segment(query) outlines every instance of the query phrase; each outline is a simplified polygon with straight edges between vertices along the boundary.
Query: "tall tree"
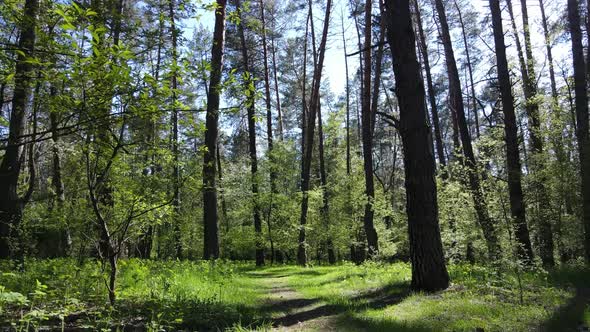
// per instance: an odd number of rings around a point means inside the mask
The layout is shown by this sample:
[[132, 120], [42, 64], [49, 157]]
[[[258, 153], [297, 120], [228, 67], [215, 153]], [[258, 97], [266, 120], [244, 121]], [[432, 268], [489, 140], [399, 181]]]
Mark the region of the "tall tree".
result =
[[569, 28], [571, 36], [573, 60], [574, 72], [575, 98], [575, 106], [576, 112], [578, 149], [580, 162], [581, 182], [581, 189], [583, 201], [583, 224], [585, 235], [584, 240], [586, 261], [590, 263], [590, 151], [589, 122], [587, 87], [581, 28], [580, 27], [579, 5], [577, 0], [568, 0], [568, 14]]
[[521, 170], [520, 156], [518, 146], [518, 137], [516, 117], [506, 54], [500, 4], [500, 0], [489, 0], [492, 17], [492, 23], [494, 36], [498, 76], [504, 116], [504, 124], [506, 148], [508, 180], [511, 214], [514, 220], [514, 226], [515, 236], [517, 240], [517, 251], [520, 258], [531, 263], [532, 257], [532, 251], [528, 229], [526, 222], [521, 179], [522, 175]]
[[27, 106], [31, 92], [33, 64], [28, 60], [34, 56], [35, 34], [38, 6], [38, 0], [26, 0], [24, 7], [23, 18], [19, 27], [20, 32], [16, 62], [14, 80], [14, 89], [12, 101], [7, 144], [5, 153], [0, 164], [0, 258], [10, 258], [14, 253], [12, 249], [14, 245], [20, 245], [18, 238], [19, 229], [21, 225], [23, 209], [23, 201], [18, 193], [18, 181], [22, 165], [22, 146]]
[[172, 115], [171, 119], [172, 123], [172, 143], [173, 165], [173, 211], [174, 213], [173, 226], [175, 249], [175, 254], [177, 258], [182, 258], [182, 245], [180, 237], [180, 188], [179, 148], [178, 135], [178, 123], [179, 107], [177, 99], [178, 79], [178, 31], [176, 27], [175, 12], [175, 0], [169, 0], [169, 15], [172, 40], [172, 71], [170, 81], [170, 86], [172, 94], [171, 111]]
[[[309, 109], [305, 127], [303, 148], [302, 165], [301, 190], [303, 194], [301, 206], [300, 227], [298, 250], [297, 260], [300, 265], [307, 265], [307, 260], [305, 234], [305, 226], [307, 222], [308, 204], [309, 199], [308, 194], [310, 187], [310, 177], [311, 165], [316, 117], [318, 111], [320, 107], [320, 85], [328, 34], [332, 0], [328, 0], [326, 5], [323, 29], [320, 44], [318, 48], [318, 59], [314, 66], [312, 92], [309, 104]], [[313, 17], [308, 18], [313, 20]]]
[[[240, 0], [236, 0], [237, 11], [239, 20], [238, 29], [241, 42], [241, 48], [244, 71], [243, 76], [244, 82], [243, 87], [246, 99], [249, 146], [249, 150], [251, 173], [251, 187], [253, 199], [253, 216], [256, 239], [255, 241], [256, 245], [256, 265], [260, 266], [264, 265], [264, 252], [262, 240], [262, 227], [259, 200], [259, 189], [257, 176], [258, 168], [256, 140], [255, 108], [256, 106], [255, 102], [256, 92], [254, 75], [250, 70], [250, 63], [244, 28], [244, 22], [241, 17], [242, 8]], [[270, 146], [272, 149], [272, 142]]]
[[525, 108], [528, 119], [530, 140], [531, 160], [530, 164], [534, 178], [533, 188], [537, 203], [538, 211], [536, 214], [534, 222], [539, 228], [539, 242], [540, 255], [544, 266], [552, 266], [555, 264], [553, 252], [554, 248], [553, 235], [550, 220], [551, 220], [550, 199], [546, 188], [547, 178], [545, 174], [544, 140], [542, 134], [541, 121], [535, 69], [535, 61], [531, 41], [530, 30], [527, 5], [525, 0], [521, 0], [521, 9], [524, 33], [524, 42], [526, 58], [526, 68], [524, 68], [526, 73], [523, 77], [523, 81], [526, 101], [525, 102]]
[[378, 238], [373, 222], [374, 214], [374, 210], [373, 206], [375, 198], [375, 194], [373, 172], [373, 126], [374, 118], [371, 108], [371, 82], [372, 56], [371, 52], [372, 38], [372, 0], [366, 0], [365, 5], [365, 28], [364, 33], [365, 43], [363, 76], [362, 101], [362, 134], [365, 183], [365, 193], [367, 197], [367, 202], [365, 203], [364, 220], [364, 228], [367, 240], [369, 258], [375, 256], [378, 252]]
[[426, 78], [428, 91], [428, 99], [430, 104], [430, 108], [433, 126], [438, 159], [441, 166], [446, 166], [446, 160], [444, 150], [439, 117], [437, 104], [436, 101], [436, 94], [433, 83], [430, 63], [428, 49], [424, 32], [420, 10], [418, 3], [418, 1], [413, 1], [416, 14], [416, 23], [418, 30], [418, 35], [419, 39], [418, 46], [421, 51]]
[[446, 66], [449, 82], [449, 106], [455, 113], [462, 144], [463, 153], [466, 158], [465, 162], [468, 168], [469, 184], [479, 223], [482, 228], [484, 236], [486, 240], [489, 255], [492, 260], [496, 259], [500, 253], [498, 238], [495, 225], [488, 212], [485, 198], [479, 177], [478, 168], [473, 149], [468, 126], [466, 119], [462, 94], [462, 90], [456, 63], [444, 5], [442, 0], [435, 0], [436, 9], [440, 23], [441, 37], [444, 49]]
[[406, 203], [412, 272], [412, 288], [416, 290], [433, 291], [447, 288], [450, 282], [445, 263], [438, 219], [438, 207], [435, 174], [435, 160], [432, 148], [432, 134], [427, 122], [427, 110], [423, 82], [420, 76], [420, 67], [417, 60], [415, 38], [411, 21], [409, 0], [385, 0], [382, 10], [386, 21], [387, 36], [393, 58], [393, 65], [396, 83], [396, 93], [399, 102], [400, 114], [398, 126], [403, 146], [405, 171]]
[[221, 87], [221, 78], [222, 72], [225, 37], [225, 32], [226, 0], [216, 0], [215, 17], [215, 23], [213, 39], [209, 90], [207, 96], [205, 147], [203, 165], [203, 186], [204, 230], [204, 259], [215, 259], [219, 257], [218, 216], [217, 205], [216, 164], [216, 154], [218, 135], [218, 125]]

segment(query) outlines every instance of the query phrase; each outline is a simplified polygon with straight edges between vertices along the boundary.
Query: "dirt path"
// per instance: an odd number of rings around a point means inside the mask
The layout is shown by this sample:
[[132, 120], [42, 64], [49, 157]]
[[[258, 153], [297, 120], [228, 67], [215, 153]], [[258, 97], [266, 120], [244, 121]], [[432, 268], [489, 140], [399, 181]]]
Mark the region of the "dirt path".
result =
[[273, 331], [337, 331], [337, 324], [339, 312], [336, 307], [328, 305], [320, 300], [315, 298], [306, 298], [305, 296], [289, 286], [286, 280], [288, 276], [284, 275], [269, 275], [263, 277], [261, 281], [268, 293], [267, 302], [265, 306], [268, 311], [272, 313]]

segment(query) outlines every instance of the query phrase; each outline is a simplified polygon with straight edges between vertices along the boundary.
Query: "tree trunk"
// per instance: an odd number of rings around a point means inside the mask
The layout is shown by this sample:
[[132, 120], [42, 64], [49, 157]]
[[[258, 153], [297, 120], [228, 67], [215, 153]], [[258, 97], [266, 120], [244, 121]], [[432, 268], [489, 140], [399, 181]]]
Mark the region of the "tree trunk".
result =
[[373, 117], [371, 107], [371, 78], [372, 58], [371, 54], [372, 36], [371, 38], [372, 30], [372, 0], [366, 0], [365, 5], [365, 29], [364, 34], [366, 51], [364, 57], [362, 101], [362, 132], [365, 185], [365, 193], [367, 201], [365, 205], [364, 218], [364, 228], [367, 240], [368, 250], [368, 257], [372, 259], [378, 252], [378, 237], [373, 223], [374, 213], [373, 205], [375, 196], [374, 188], [373, 169], [372, 143], [373, 139]]
[[267, 47], [265, 13], [263, 0], [260, 0], [262, 31], [264, 66], [265, 93], [267, 130], [267, 139], [268, 149], [267, 153], [270, 165], [270, 183], [271, 193], [270, 202], [266, 218], [268, 229], [268, 234], [271, 250], [270, 256], [271, 264], [274, 262], [274, 242], [273, 244], [271, 229], [272, 231], [271, 222], [272, 212], [274, 208], [274, 203], [273, 196], [278, 193], [276, 186], [276, 179], [277, 175], [275, 171], [276, 163], [275, 157], [273, 153], [273, 129], [272, 122], [271, 101], [270, 82]]
[[320, 87], [321, 77], [325, 55], [331, 8], [332, 4], [332, 0], [327, 0], [323, 30], [320, 44], [318, 49], [319, 53], [318, 60], [314, 65], [314, 70], [312, 90], [310, 101], [309, 113], [307, 119], [307, 125], [305, 129], [303, 156], [302, 159], [302, 173], [301, 188], [303, 195], [301, 208], [299, 241], [298, 250], [298, 264], [302, 265], [306, 265], [307, 261], [305, 237], [305, 226], [307, 222], [308, 202], [308, 193], [310, 186], [310, 176], [312, 155], [316, 116], [320, 106]]
[[[281, 106], [280, 95], [278, 84], [278, 80], [276, 60], [276, 50], [274, 38], [274, 25], [275, 19], [273, 15], [272, 25], [273, 29], [273, 33], [271, 33], [271, 44], [272, 56], [273, 76], [275, 93], [276, 101], [276, 106], [278, 115], [279, 135], [281, 142], [284, 140], [283, 117], [282, 116]], [[272, 4], [275, 5], [277, 4]]]
[[177, 65], [178, 56], [177, 47], [177, 38], [178, 32], [176, 28], [174, 12], [175, 0], [169, 0], [169, 12], [171, 28], [172, 42], [172, 74], [171, 78], [172, 104], [172, 143], [173, 165], [173, 198], [172, 205], [174, 213], [173, 222], [174, 223], [173, 227], [175, 251], [176, 258], [182, 258], [182, 247], [180, 229], [180, 203], [181, 205], [180, 188], [179, 150], [178, 135], [178, 113], [179, 105], [177, 105], [177, 76], [178, 78]]
[[444, 6], [442, 0], [435, 0], [436, 8], [440, 22], [441, 34], [445, 55], [446, 64], [449, 81], [449, 105], [451, 109], [455, 111], [459, 131], [461, 138], [463, 153], [466, 158], [465, 162], [468, 169], [469, 184], [479, 223], [482, 228], [488, 249], [488, 253], [491, 260], [497, 259], [500, 254], [499, 244], [494, 223], [488, 213], [484, 194], [481, 186], [477, 164], [473, 150], [468, 126], [465, 115], [461, 85], [457, 68]]
[[544, 148], [538, 99], [535, 69], [535, 61], [533, 55], [528, 18], [528, 12], [525, 0], [521, 0], [521, 7], [524, 31], [524, 40], [526, 59], [526, 68], [522, 68], [526, 74], [523, 78], [523, 89], [525, 92], [525, 109], [527, 114], [529, 127], [531, 156], [530, 163], [533, 175], [533, 190], [536, 191], [536, 199], [538, 210], [534, 223], [539, 226], [540, 250], [540, 254], [542, 262], [545, 267], [550, 267], [555, 265], [553, 252], [554, 248], [553, 235], [551, 223], [552, 217], [550, 201], [546, 186], [548, 180], [544, 173], [546, 166], [544, 161], [545, 157], [543, 153]]
[[20, 244], [19, 235], [19, 230], [22, 219], [23, 205], [17, 191], [19, 177], [22, 164], [21, 147], [28, 101], [30, 97], [33, 65], [26, 60], [34, 55], [36, 19], [38, 8], [38, 0], [26, 0], [24, 7], [24, 15], [21, 23], [18, 49], [22, 51], [17, 53], [14, 81], [14, 86], [7, 144], [5, 153], [0, 164], [0, 258], [12, 258], [14, 246]]
[[587, 87], [582, 39], [582, 33], [580, 27], [580, 18], [578, 5], [578, 1], [574, 0], [568, 0], [568, 13], [569, 27], [572, 43], [573, 62], [574, 70], [575, 98], [575, 102], [577, 126], [577, 137], [580, 163], [581, 181], [581, 189], [583, 201], [583, 225], [585, 234], [584, 241], [586, 262], [590, 262], [590, 148], [588, 102]]
[[418, 1], [413, 1], [415, 7], [419, 41], [418, 45], [422, 55], [424, 68], [426, 73], [426, 77], [428, 92], [428, 97], [430, 105], [432, 121], [434, 128], [434, 132], [437, 154], [441, 166], [446, 166], [446, 159], [444, 154], [444, 150], [437, 104], [436, 103], [436, 97], [432, 77], [428, 50], [425, 36], [423, 28], [420, 10], [418, 5]]
[[242, 8], [240, 0], [236, 0], [237, 13], [240, 20], [238, 27], [242, 49], [242, 57], [244, 68], [243, 78], [244, 80], [243, 89], [250, 92], [246, 94], [247, 98], [246, 102], [248, 122], [249, 144], [249, 152], [251, 167], [251, 188], [254, 202], [253, 211], [253, 216], [256, 240], [255, 239], [256, 246], [255, 257], [257, 266], [264, 266], [264, 250], [262, 240], [262, 227], [259, 202], [259, 192], [257, 174], [258, 170], [256, 142], [255, 103], [256, 89], [253, 74], [250, 70], [249, 64], [249, 56], [246, 41], [243, 21], [241, 19], [241, 14]]
[[518, 144], [518, 135], [514, 105], [505, 47], [500, 4], [500, 0], [489, 0], [492, 17], [498, 73], [498, 80], [500, 88], [504, 118], [505, 142], [506, 140], [508, 181], [511, 212], [514, 224], [515, 235], [517, 243], [517, 251], [519, 258], [530, 264], [533, 258], [528, 229], [526, 222], [521, 180], [521, 168]]
[[408, 0], [386, 0], [383, 9], [387, 27], [387, 35], [393, 58], [393, 65], [396, 82], [396, 92], [400, 107], [399, 129], [403, 144], [406, 185], [408, 225], [412, 271], [412, 288], [420, 291], [435, 291], [447, 288], [449, 284], [449, 277], [446, 269], [439, 226], [435, 171], [435, 161], [432, 149], [432, 137], [427, 121], [427, 112], [423, 82], [420, 77], [420, 67], [417, 61], [415, 42], [410, 13], [410, 5]]
[[459, 20], [461, 27], [462, 36], [466, 53], [467, 67], [470, 83], [471, 102], [472, 110], [474, 115], [476, 134], [477, 138], [481, 137], [480, 136], [479, 119], [475, 90], [475, 86], [473, 76], [473, 72], [468, 42], [462, 15], [460, 8], [455, 0], [454, 2], [457, 12], [459, 16]]
[[212, 50], [210, 84], [207, 98], [205, 147], [203, 165], [204, 240], [204, 259], [217, 259], [219, 255], [218, 220], [216, 181], [216, 153], [218, 137], [218, 127], [220, 96], [222, 87], [221, 82], [225, 36], [226, 0], [216, 0], [217, 6], [215, 13], [215, 23]]

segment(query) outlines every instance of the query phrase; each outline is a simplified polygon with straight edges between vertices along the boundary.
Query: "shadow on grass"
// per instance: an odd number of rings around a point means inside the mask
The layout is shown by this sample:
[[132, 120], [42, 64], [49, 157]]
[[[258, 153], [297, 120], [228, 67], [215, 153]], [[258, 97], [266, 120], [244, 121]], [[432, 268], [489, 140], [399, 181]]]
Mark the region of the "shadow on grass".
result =
[[585, 325], [583, 316], [586, 309], [590, 307], [590, 288], [577, 287], [575, 296], [570, 299], [566, 304], [555, 311], [551, 318], [542, 324], [542, 331], [588, 331], [589, 326]]
[[[369, 309], [377, 309], [402, 302], [410, 293], [407, 283], [394, 283], [387, 286], [361, 293], [360, 295], [353, 296], [342, 299], [327, 299], [328, 303], [323, 305], [313, 307], [309, 309], [286, 315], [272, 320], [272, 325], [276, 327], [287, 327], [308, 321], [324, 317], [345, 314], [340, 317], [336, 318], [337, 322], [343, 319], [352, 319], [352, 313], [359, 312]], [[309, 302], [310, 305], [317, 301]], [[276, 303], [275, 307], [280, 307]], [[379, 330], [377, 329], [368, 329], [371, 330]]]

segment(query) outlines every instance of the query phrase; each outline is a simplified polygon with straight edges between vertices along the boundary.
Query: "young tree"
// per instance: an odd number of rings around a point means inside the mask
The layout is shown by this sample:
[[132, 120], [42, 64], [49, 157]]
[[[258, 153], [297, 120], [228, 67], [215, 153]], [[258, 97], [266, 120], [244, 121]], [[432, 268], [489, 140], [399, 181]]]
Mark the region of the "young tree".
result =
[[583, 225], [585, 233], [584, 241], [586, 262], [590, 262], [590, 148], [589, 125], [587, 86], [582, 39], [582, 33], [580, 27], [579, 5], [577, 0], [568, 0], [568, 18], [571, 37], [573, 59], [575, 94], [575, 104], [577, 124], [577, 131], [578, 149], [580, 161], [581, 183], [581, 189], [583, 201]]
[[221, 89], [221, 81], [225, 36], [225, 32], [226, 0], [217, 0], [215, 11], [215, 23], [213, 39], [209, 90], [207, 96], [206, 122], [205, 145], [203, 168], [203, 176], [204, 242], [204, 259], [215, 259], [219, 257], [218, 216], [217, 205], [216, 164], [216, 154], [218, 135], [218, 125]]
[[382, 10], [386, 21], [387, 35], [393, 58], [393, 65], [396, 83], [396, 93], [400, 108], [400, 116], [397, 126], [402, 139], [406, 181], [406, 205], [412, 269], [412, 288], [416, 290], [433, 291], [448, 288], [449, 278], [446, 268], [441, 239], [438, 217], [438, 208], [435, 175], [435, 160], [432, 149], [432, 134], [427, 122], [427, 110], [423, 82], [420, 76], [420, 67], [417, 60], [415, 38], [411, 21], [409, 0], [385, 0]]

